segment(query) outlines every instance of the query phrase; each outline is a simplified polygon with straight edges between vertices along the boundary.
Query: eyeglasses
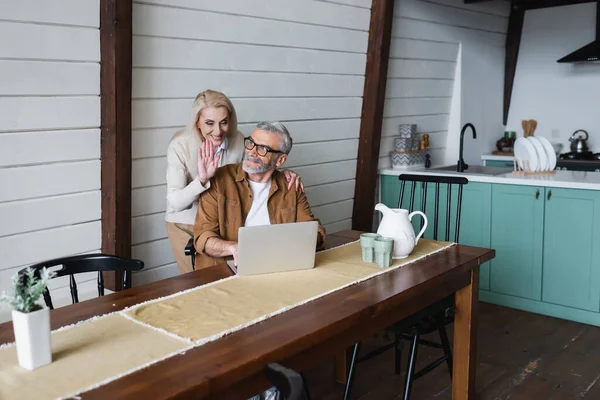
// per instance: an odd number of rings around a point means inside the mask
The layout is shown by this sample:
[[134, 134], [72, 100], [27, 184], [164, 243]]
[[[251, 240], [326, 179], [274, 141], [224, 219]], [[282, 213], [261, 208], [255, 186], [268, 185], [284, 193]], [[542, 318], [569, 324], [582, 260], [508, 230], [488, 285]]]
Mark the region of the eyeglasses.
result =
[[267, 146], [258, 144], [253, 141], [251, 137], [246, 137], [244, 140], [244, 145], [246, 149], [251, 150], [255, 148], [256, 146], [256, 150], [259, 156], [264, 157], [269, 153], [282, 153], [283, 155], [283, 152], [276, 150], [274, 150]]

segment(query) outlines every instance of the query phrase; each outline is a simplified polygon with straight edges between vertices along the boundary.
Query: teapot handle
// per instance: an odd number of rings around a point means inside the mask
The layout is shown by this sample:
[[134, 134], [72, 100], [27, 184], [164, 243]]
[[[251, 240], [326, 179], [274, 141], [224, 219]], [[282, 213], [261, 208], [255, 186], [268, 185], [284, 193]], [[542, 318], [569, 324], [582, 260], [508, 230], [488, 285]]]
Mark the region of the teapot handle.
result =
[[419, 215], [423, 217], [424, 223], [423, 227], [415, 239], [415, 247], [418, 243], [418, 241], [425, 231], [427, 227], [428, 222], [427, 217], [423, 212], [419, 211], [415, 211], [411, 213], [410, 213], [408, 217], [411, 222], [412, 222], [412, 217], [415, 215]]
[[[584, 130], [581, 129], [574, 132], [569, 140], [570, 141], [577, 139], [575, 136], [576, 135], [581, 132], [585, 134], [585, 138], [583, 140], [587, 141], [589, 138], [588, 132]], [[580, 137], [579, 139], [581, 139]]]

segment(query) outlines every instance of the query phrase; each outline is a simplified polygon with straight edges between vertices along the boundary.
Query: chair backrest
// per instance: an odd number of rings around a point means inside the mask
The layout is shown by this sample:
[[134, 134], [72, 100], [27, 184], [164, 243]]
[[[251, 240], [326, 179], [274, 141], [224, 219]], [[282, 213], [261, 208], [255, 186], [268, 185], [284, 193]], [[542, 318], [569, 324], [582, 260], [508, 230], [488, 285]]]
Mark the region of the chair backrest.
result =
[[[441, 211], [445, 213], [444, 238], [445, 241], [450, 241], [451, 226], [453, 214], [455, 223], [454, 230], [454, 240], [457, 244], [459, 241], [463, 186], [468, 184], [468, 179], [463, 177], [422, 175], [400, 174], [399, 178], [401, 185], [398, 204], [398, 208], [403, 208], [407, 182], [411, 182], [409, 203], [408, 208], [410, 212], [415, 211], [415, 195], [420, 192], [421, 198], [421, 204], [416, 207], [428, 216], [429, 223], [431, 223], [431, 211], [433, 211], [433, 231], [432, 240], [438, 240], [439, 219]], [[428, 191], [429, 184], [433, 185], [433, 200], [434, 198], [433, 210], [427, 208], [430, 191]], [[440, 194], [442, 190], [446, 190], [445, 203], [442, 210], [440, 207]], [[457, 188], [456, 206], [452, 208], [453, 186]], [[421, 229], [423, 226], [423, 222], [421, 222]]]
[[[143, 269], [144, 265], [143, 261], [132, 259], [127, 259], [111, 255], [99, 253], [80, 255], [54, 259], [38, 263], [29, 267], [33, 269], [37, 276], [43, 267], [55, 272], [54, 278], [70, 275], [70, 291], [73, 304], [79, 302], [77, 285], [74, 275], [77, 274], [91, 272], [98, 272], [97, 283], [99, 297], [104, 295], [104, 281], [102, 271], [123, 271], [123, 286], [125, 290], [131, 287], [131, 272]], [[50, 309], [54, 309], [49, 291], [46, 289], [43, 295], [45, 303]], [[27, 268], [18, 271], [20, 275], [24, 274]], [[57, 266], [63, 266], [59, 269], [52, 269]]]
[[276, 363], [270, 363], [265, 367], [264, 371], [267, 378], [278, 390], [282, 396], [281, 400], [304, 400], [309, 398], [304, 388], [304, 382], [302, 376], [295, 371], [284, 367]]

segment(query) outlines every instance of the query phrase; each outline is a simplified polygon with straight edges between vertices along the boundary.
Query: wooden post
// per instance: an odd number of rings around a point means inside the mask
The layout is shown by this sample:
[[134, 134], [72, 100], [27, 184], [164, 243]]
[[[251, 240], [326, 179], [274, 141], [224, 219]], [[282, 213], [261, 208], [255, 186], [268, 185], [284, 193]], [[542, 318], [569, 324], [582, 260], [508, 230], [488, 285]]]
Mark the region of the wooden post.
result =
[[352, 222], [353, 229], [367, 231], [372, 230], [372, 221], [374, 210], [374, 203], [381, 134], [391, 37], [393, 20], [394, 0], [373, 0], [371, 11], [366, 67], [360, 130]]
[[514, 3], [511, 8], [506, 39], [505, 62], [504, 102], [503, 115], [503, 124], [506, 125], [508, 117], [510, 106], [517, 63], [520, 44], [524, 18], [525, 10], [523, 6]]
[[596, 40], [600, 40], [600, 0], [596, 0]]
[[[100, 72], [101, 96], [101, 194], [102, 252], [123, 257], [130, 257], [131, 251], [131, 99], [132, 77], [132, 0], [100, 0], [100, 34], [101, 68]], [[105, 286], [111, 290], [122, 290], [123, 273], [104, 273]]]

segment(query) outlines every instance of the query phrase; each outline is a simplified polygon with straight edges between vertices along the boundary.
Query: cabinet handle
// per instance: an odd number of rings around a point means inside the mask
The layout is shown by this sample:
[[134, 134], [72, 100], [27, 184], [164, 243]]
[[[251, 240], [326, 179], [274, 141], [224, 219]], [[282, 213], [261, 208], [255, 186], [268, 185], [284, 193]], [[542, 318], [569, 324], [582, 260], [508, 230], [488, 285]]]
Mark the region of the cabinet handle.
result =
[[536, 200], [539, 199], [540, 192], [538, 188], [536, 191]]
[[550, 190], [548, 191], [547, 200], [550, 200], [552, 193], [552, 191]]

